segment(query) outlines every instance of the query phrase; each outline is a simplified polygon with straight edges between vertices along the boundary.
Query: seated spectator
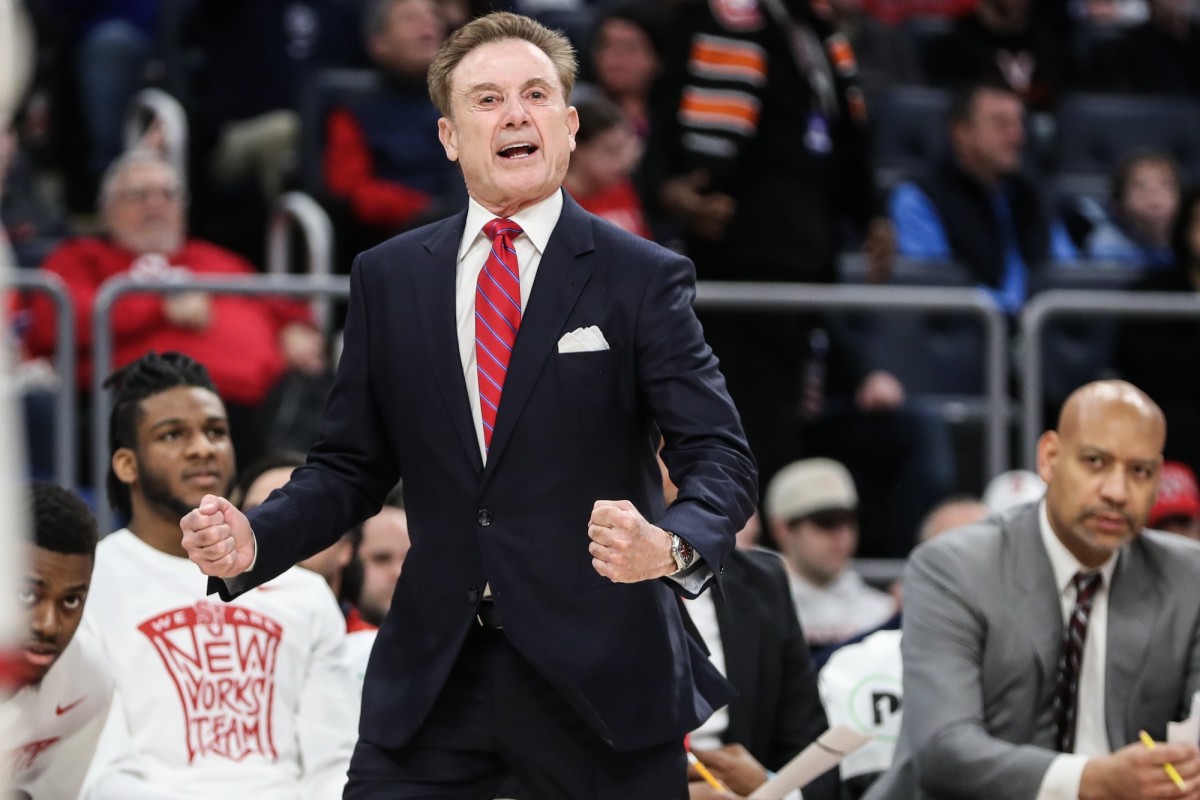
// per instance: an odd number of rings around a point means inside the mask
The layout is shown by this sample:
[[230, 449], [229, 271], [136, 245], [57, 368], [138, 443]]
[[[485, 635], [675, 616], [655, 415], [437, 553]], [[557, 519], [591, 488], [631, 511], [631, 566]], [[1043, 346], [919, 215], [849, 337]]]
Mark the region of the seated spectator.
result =
[[[325, 338], [312, 324], [308, 306], [297, 301], [182, 291], [170, 294], [127, 294], [113, 308], [114, 364], [119, 367], [130, 363], [149, 350], [178, 350], [211, 363], [215, 383], [228, 400], [234, 436], [246, 459], [256, 459], [270, 430], [267, 394], [289, 369], [316, 376], [326, 370]], [[133, 150], [112, 164], [103, 180], [99, 205], [105, 236], [69, 239], [48, 258], [43, 268], [65, 280], [74, 307], [78, 358], [77, 384], [82, 393], [91, 391], [92, 310], [98, 290], [106, 279], [119, 275], [155, 277], [201, 275], [243, 276], [257, 274], [253, 266], [230, 251], [187, 236], [185, 228], [186, 193], [171, 164], [155, 153]], [[27, 339], [32, 356], [53, 354], [56, 344], [54, 307], [48, 297], [35, 296]]]
[[1052, 32], [1033, 12], [1033, 0], [980, 0], [973, 12], [959, 17], [930, 65], [930, 80], [938, 85], [953, 86], [965, 83], [994, 82], [1007, 87], [1031, 110], [1052, 110], [1066, 82], [1065, 49]]
[[1010, 470], [993, 477], [986, 486], [982, 498], [985, 505], [990, 513], [998, 513], [1014, 506], [1041, 500], [1045, 493], [1045, 483], [1037, 473], [1029, 470]]
[[298, 160], [301, 101], [314, 73], [321, 68], [356, 62], [362, 51], [353, 30], [361, 15], [361, 3], [339, 0], [206, 0], [179, 4], [180, 55], [184, 57], [177, 92], [188, 110], [190, 171], [189, 185], [193, 193], [192, 220], [200, 235], [252, 259], [260, 251], [270, 208], [292, 179]]
[[458, 206], [463, 184], [455, 164], [446, 159], [438, 135], [439, 114], [430, 100], [426, 86], [426, 71], [448, 32], [434, 0], [371, 0], [365, 9], [364, 26], [367, 52], [384, 80], [380, 89], [346, 106], [334, 109], [328, 119], [324, 166], [325, 178], [331, 197], [345, 203], [354, 227], [354, 252], [421, 223], [444, 216], [449, 208]]
[[590, 78], [603, 93], [617, 105], [641, 141], [645, 143], [649, 137], [651, 90], [661, 71], [664, 42], [663, 21], [649, 3], [619, 2], [606, 8], [595, 23], [590, 52], [591, 68]]
[[872, 800], [931, 800], [935, 798], [1195, 798], [1195, 782], [1186, 790], [1176, 789], [1163, 765], [1171, 761], [1191, 782], [1200, 771], [1200, 750], [1195, 743], [1147, 746], [1138, 741], [1141, 730], [1162, 742], [1168, 723], [1187, 711], [1200, 684], [1197, 666], [1200, 649], [1200, 547], [1180, 537], [1143, 530], [1156, 490], [1166, 430], [1161, 410], [1142, 391], [1119, 380], [1081, 386], [1065, 402], [1056, 427], [1038, 439], [1037, 469], [1047, 484], [1045, 501], [1018, 507], [916, 549], [906, 568], [903, 655], [904, 710], [893, 764], [866, 796]]
[[858, 542], [858, 497], [853, 480], [844, 466], [830, 459], [817, 458], [794, 462], [778, 472], [768, 486], [765, 503], [767, 526], [788, 567], [795, 606], [810, 646], [820, 658], [819, 652], [886, 621], [897, 610], [894, 601], [888, 594], [868, 586], [849, 566]]
[[926, 260], [953, 260], [961, 263], [996, 300], [1003, 309], [1013, 314], [1020, 310], [1027, 296], [1030, 272], [1047, 259], [1071, 262], [1077, 256], [1063, 225], [1050, 219], [1038, 185], [1021, 168], [1025, 136], [1022, 104], [1016, 92], [999, 84], [978, 84], [956, 93], [949, 112], [950, 153], [919, 179], [900, 183], [890, 195], [889, 210], [896, 229], [899, 253]]
[[1200, 492], [1194, 472], [1186, 465], [1178, 462], [1168, 461], [1162, 464], [1158, 492], [1147, 521], [1148, 527], [1180, 534], [1192, 539], [1200, 540]]
[[[1158, 319], [1130, 317], [1121, 322], [1116, 339], [1114, 359], [1118, 374], [1142, 388], [1163, 408], [1171, 434], [1163, 450], [1166, 458], [1186, 463], [1193, 471], [1200, 470], [1200, 373], [1190, 367], [1200, 349], [1200, 324], [1194, 318]], [[1171, 268], [1146, 273], [1130, 288], [1135, 291], [1176, 293], [1182, 296], [1200, 297], [1200, 189], [1187, 192], [1181, 201], [1171, 237], [1174, 259]]]
[[576, 138], [576, 148], [571, 158], [563, 186], [583, 208], [630, 232], [646, 238], [650, 237], [641, 202], [633, 183], [632, 174], [641, 153], [641, 144], [618, 107], [601, 95], [582, 97], [575, 101], [580, 123]]
[[[872, 741], [843, 760], [839, 766], [847, 800], [859, 799], [890, 765], [902, 714], [902, 689], [901, 634], [898, 617], [895, 627], [874, 632], [857, 642], [848, 643], [834, 651], [820, 671], [819, 685], [831, 725], [844, 724], [873, 737]], [[955, 496], [942, 502], [929, 512], [920, 529], [920, 542], [927, 542], [943, 533], [977, 523], [988, 515], [988, 509], [978, 500], [968, 496]]]
[[1111, 187], [1110, 208], [1107, 213], [1100, 211], [1095, 225], [1088, 234], [1084, 249], [1088, 258], [1117, 262], [1140, 268], [1168, 268], [1173, 258], [1170, 243], [1171, 228], [1178, 210], [1181, 191], [1179, 169], [1175, 161], [1168, 153], [1160, 151], [1138, 151], [1123, 159], [1113, 174]]
[[345, 623], [327, 586], [316, 574], [295, 568], [231, 603], [212, 602], [205, 597], [206, 581], [183, 552], [179, 519], [208, 493], [225, 494], [233, 481], [235, 462], [224, 406], [203, 366], [180, 353], [150, 353], [115, 373], [107, 384], [113, 388], [111, 459], [108, 483], [109, 501], [130, 520], [128, 527], [106, 536], [97, 549], [95, 572], [84, 623], [99, 640], [117, 682], [114, 702], [88, 782], [90, 800], [151, 798], [158, 800], [236, 796], [260, 798], [327, 798], [340, 796], [355, 739], [358, 707], [352, 681], [344, 660]]
[[18, 653], [16, 694], [0, 703], [0, 716], [12, 724], [5, 729], [17, 735], [5, 741], [6, 784], [20, 798], [77, 798], [108, 712], [113, 690], [113, 678], [97, 642], [79, 627], [88, 596], [98, 535], [95, 522], [85, 503], [68, 491], [52, 484], [36, 483], [31, 488], [33, 536], [28, 545], [23, 580], [17, 598], [27, 617], [27, 628]]
[[348, 617], [347, 660], [360, 691], [379, 626], [390, 609], [393, 597], [410, 545], [407, 517], [404, 507], [402, 486], [397, 486], [389, 494], [379, 512], [364, 522], [353, 539], [354, 553], [352, 561], [353, 577], [344, 589], [353, 599], [353, 606]]
[[[737, 549], [726, 559], [721, 593], [708, 593], [684, 602], [685, 610], [716, 668], [738, 689], [735, 698], [689, 735], [691, 752], [738, 797], [749, 796], [774, 773], [823, 733], [828, 726], [816, 684], [816, 669], [790, 599], [788, 573], [778, 555], [760, 550]], [[838, 773], [833, 769], [803, 789], [805, 800], [834, 800], [840, 796]], [[703, 800], [714, 796], [697, 773], [690, 773], [690, 799]]]
[[404, 506], [402, 487], [397, 487], [387, 497], [380, 512], [363, 522], [361, 540], [354, 555], [362, 564], [362, 585], [357, 598], [357, 605], [363, 621], [377, 628], [391, 607], [395, 587], [401, 573], [410, 545], [407, 516]]

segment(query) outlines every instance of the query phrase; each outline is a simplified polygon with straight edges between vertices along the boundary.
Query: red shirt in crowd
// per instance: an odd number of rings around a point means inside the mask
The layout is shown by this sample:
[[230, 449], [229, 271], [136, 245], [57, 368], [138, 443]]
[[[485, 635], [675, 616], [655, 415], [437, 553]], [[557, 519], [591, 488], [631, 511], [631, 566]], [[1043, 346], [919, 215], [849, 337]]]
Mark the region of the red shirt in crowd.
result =
[[631, 180], [625, 180], [598, 192], [585, 196], [572, 196], [586, 210], [610, 222], [627, 231], [646, 238], [651, 238], [650, 232], [646, 223], [641, 202]]
[[[260, 404], [287, 368], [280, 344], [280, 331], [291, 322], [312, 323], [307, 304], [287, 299], [213, 294], [210, 325], [201, 330], [191, 330], [175, 325], [166, 318], [162, 294], [136, 293], [123, 295], [117, 302], [111, 316], [114, 335], [114, 368], [126, 365], [152, 349], [161, 352], [178, 350], [205, 364], [221, 396], [228, 402], [252, 406]], [[42, 268], [61, 277], [68, 288], [75, 314], [79, 388], [88, 390], [92, 376], [92, 315], [96, 293], [103, 282], [116, 275], [129, 273], [153, 276], [178, 272], [217, 275], [257, 275], [253, 266], [238, 255], [217, 246], [192, 239], [170, 256], [138, 256], [102, 238], [77, 238], [64, 243], [48, 257]], [[31, 318], [26, 340], [31, 356], [51, 355], [55, 348], [55, 315], [52, 300], [40, 293], [30, 298]]]

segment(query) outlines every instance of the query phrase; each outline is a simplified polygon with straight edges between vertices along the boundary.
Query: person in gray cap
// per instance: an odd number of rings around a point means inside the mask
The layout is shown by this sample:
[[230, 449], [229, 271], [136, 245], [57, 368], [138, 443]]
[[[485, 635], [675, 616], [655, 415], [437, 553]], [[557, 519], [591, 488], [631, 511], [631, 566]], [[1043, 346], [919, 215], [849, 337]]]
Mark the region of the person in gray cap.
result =
[[768, 529], [787, 563], [797, 610], [811, 647], [820, 648], [836, 644], [879, 625], [891, 617], [895, 610], [894, 601], [888, 594], [868, 586], [849, 566], [858, 544], [858, 497], [852, 477], [841, 463], [824, 457], [795, 461], [778, 472], [768, 487], [765, 503]]

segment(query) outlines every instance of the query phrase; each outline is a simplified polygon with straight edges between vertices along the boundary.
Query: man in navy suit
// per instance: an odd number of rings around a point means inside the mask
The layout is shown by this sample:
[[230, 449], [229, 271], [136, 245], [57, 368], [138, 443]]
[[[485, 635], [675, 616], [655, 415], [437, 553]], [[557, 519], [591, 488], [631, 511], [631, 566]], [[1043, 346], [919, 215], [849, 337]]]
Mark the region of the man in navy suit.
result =
[[[483, 799], [511, 772], [538, 799], [678, 800], [687, 797], [683, 738], [733, 693], [683, 627], [677, 597], [697, 595], [717, 577], [757, 494], [755, 465], [717, 365], [693, 313], [694, 271], [690, 261], [590, 216], [560, 190], [579, 121], [567, 102], [575, 77], [574, 53], [565, 38], [524, 17], [499, 12], [468, 23], [445, 44], [430, 70], [430, 94], [443, 115], [438, 131], [448, 157], [460, 164], [471, 201], [464, 213], [402, 235], [358, 256], [352, 272], [344, 351], [317, 443], [289, 483], [247, 516], [212, 495], [181, 520], [185, 547], [224, 598], [240, 593], [322, 548], [374, 511], [402, 475], [413, 545], [367, 668], [358, 748], [350, 769], [347, 798]], [[665, 442], [662, 455], [680, 495], [665, 509], [655, 454], [660, 432]], [[519, 298], [519, 318], [489, 316], [498, 306]], [[488, 338], [505, 326], [518, 332], [509, 344]], [[499, 300], [483, 284], [514, 281]]]

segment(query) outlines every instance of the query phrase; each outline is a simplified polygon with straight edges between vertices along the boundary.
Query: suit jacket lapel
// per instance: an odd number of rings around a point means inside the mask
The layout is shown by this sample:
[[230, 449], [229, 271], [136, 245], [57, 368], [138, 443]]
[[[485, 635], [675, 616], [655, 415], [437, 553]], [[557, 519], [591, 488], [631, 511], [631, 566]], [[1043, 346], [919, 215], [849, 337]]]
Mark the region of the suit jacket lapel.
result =
[[587, 214], [564, 191], [564, 205], [557, 225], [542, 256], [528, 303], [523, 315], [506, 377], [485, 472], [485, 480], [499, 460], [542, 369], [556, 346], [559, 334], [591, 274], [591, 268], [579, 261], [578, 257], [594, 249], [591, 224]]
[[1061, 605], [1051, 564], [1040, 537], [1037, 506], [1031, 506], [1019, 515], [1006, 521], [1006, 534], [1011, 544], [1008, 568], [1010, 576], [1018, 588], [1015, 614], [1037, 654], [1037, 663], [1043, 679], [1054, 683], [1063, 627]]
[[[457, 330], [455, 289], [457, 255], [466, 219], [465, 210], [435, 228], [423, 244], [430, 256], [419, 277], [418, 293], [415, 304], [421, 326], [432, 352], [431, 361], [436, 384], [471, 463], [478, 473], [483, 467], [461, 363]], [[422, 294], [428, 291], [428, 303]]]
[[1145, 655], [1151, 651], [1150, 640], [1157, 626], [1157, 619], [1162, 603], [1159, 577], [1152, 574], [1139, 542], [1135, 541], [1120, 553], [1109, 590], [1105, 674], [1105, 715], [1110, 744], [1114, 750], [1135, 740], [1137, 732], [1132, 729], [1128, 699], [1136, 696], [1135, 688], [1140, 675], [1147, 667]]

